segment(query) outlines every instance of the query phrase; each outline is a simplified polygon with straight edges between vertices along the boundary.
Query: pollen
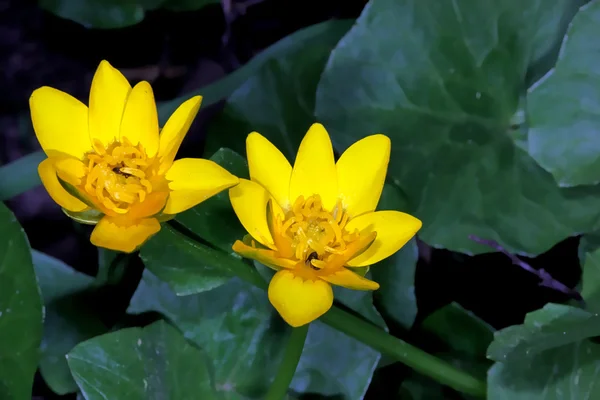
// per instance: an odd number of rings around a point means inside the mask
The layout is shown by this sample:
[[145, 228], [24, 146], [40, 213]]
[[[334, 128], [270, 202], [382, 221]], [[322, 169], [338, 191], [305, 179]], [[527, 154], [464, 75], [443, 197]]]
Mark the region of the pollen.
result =
[[96, 139], [93, 144], [93, 152], [86, 154], [84, 162], [86, 162], [86, 175], [83, 182], [85, 192], [95, 199], [107, 209], [119, 214], [126, 214], [134, 204], [144, 201], [148, 194], [152, 193], [153, 189], [151, 182], [151, 178], [155, 172], [153, 160], [147, 156], [141, 144], [134, 146], [130, 141], [123, 137], [121, 141], [115, 141], [106, 147]]
[[323, 204], [319, 195], [312, 195], [305, 200], [302, 195], [296, 200], [283, 221], [277, 220], [276, 234], [282, 236], [276, 241], [288, 243], [290, 247], [290, 254], [294, 259], [315, 270], [321, 270], [330, 265], [333, 259], [341, 259], [350, 252], [354, 253], [357, 245], [362, 245], [363, 239], [358, 232], [348, 232], [345, 227], [349, 219], [348, 214], [344, 211], [340, 201], [331, 212], [323, 208]]

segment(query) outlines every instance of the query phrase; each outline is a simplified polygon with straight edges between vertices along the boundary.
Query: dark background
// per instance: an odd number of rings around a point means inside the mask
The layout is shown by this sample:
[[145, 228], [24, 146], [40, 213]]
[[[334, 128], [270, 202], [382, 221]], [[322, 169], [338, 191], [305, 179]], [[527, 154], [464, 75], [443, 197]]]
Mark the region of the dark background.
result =
[[[92, 76], [100, 60], [106, 59], [123, 72], [130, 81], [148, 80], [153, 86], [157, 101], [168, 100], [215, 81], [244, 64], [257, 53], [287, 35], [303, 27], [332, 18], [354, 18], [360, 14], [365, 1], [286, 1], [276, 0], [232, 2], [232, 13], [224, 14], [220, 5], [207, 6], [199, 11], [179, 13], [160, 10], [148, 12], [143, 22], [131, 27], [112, 30], [87, 29], [71, 21], [62, 19], [40, 9], [34, 0], [0, 0], [0, 164], [4, 164], [39, 149], [29, 118], [28, 99], [34, 89], [46, 85], [66, 91], [86, 103]], [[418, 321], [439, 307], [456, 300], [496, 328], [521, 323], [526, 313], [539, 308], [547, 302], [564, 302], [568, 297], [539, 285], [537, 277], [514, 266], [505, 255], [495, 253], [472, 257], [443, 250], [434, 250], [421, 241], [416, 283], [419, 312]], [[33, 248], [57, 257], [76, 269], [94, 275], [98, 268], [98, 251], [89, 241], [89, 228], [71, 221], [49, 197], [41, 186], [9, 201], [8, 205], [24, 227]], [[558, 280], [572, 287], [579, 281], [581, 271], [577, 254], [579, 238], [570, 238], [530, 262], [534, 267], [546, 269]], [[201, 157], [206, 126], [222, 104], [202, 108], [179, 156]], [[396, 392], [402, 375], [407, 373], [402, 365], [394, 364], [377, 372], [367, 398], [377, 399], [389, 392]], [[114, 313], [121, 312], [126, 308], [129, 293], [135, 288], [142, 266], [134, 260], [132, 274], [121, 294], [115, 293]], [[406, 333], [391, 325], [391, 331], [409, 339], [426, 349], [429, 345], [416, 330]], [[62, 398], [52, 394], [37, 376], [33, 395], [45, 399]]]

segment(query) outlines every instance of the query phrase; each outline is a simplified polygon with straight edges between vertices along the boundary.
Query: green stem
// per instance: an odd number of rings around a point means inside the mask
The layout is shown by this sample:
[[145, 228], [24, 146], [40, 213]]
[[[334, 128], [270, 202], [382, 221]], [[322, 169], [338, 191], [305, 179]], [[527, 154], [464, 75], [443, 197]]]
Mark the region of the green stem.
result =
[[326, 314], [322, 316], [320, 320], [335, 329], [340, 331], [401, 362], [418, 372], [429, 377], [462, 393], [480, 397], [486, 397], [486, 384], [467, 373], [460, 370], [446, 362], [407, 343], [402, 340], [390, 335], [376, 326], [348, 312], [334, 306]]
[[[371, 323], [334, 305], [320, 320], [335, 329], [340, 331], [381, 352], [442, 384], [449, 386], [458, 391], [475, 396], [486, 397], [486, 384], [467, 373], [438, 358], [423, 351], [400, 339], [393, 336]], [[268, 285], [258, 271], [242, 261], [223, 252], [212, 249], [183, 235], [179, 234], [183, 240], [186, 240], [200, 251], [205, 253], [203, 257], [210, 257], [212, 263], [220, 265], [247, 282], [266, 290]]]
[[305, 341], [307, 335], [309, 324], [293, 329], [284, 354], [283, 360], [272, 384], [265, 398], [267, 400], [280, 400], [284, 399], [289, 387], [295, 372], [303, 350]]

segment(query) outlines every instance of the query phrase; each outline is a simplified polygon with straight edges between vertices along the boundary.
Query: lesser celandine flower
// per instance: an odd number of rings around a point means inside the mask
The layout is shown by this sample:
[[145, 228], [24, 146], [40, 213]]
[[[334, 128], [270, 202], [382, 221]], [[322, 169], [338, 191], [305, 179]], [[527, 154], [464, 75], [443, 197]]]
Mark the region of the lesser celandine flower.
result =
[[30, 99], [31, 116], [36, 135], [48, 158], [41, 162], [38, 169], [43, 184], [53, 200], [61, 206], [69, 216], [79, 221], [96, 225], [91, 236], [92, 243], [98, 246], [125, 252], [132, 252], [151, 236], [160, 230], [160, 222], [173, 216], [238, 183], [238, 179], [212, 161], [201, 159], [182, 159], [174, 161], [176, 153], [200, 106], [201, 96], [196, 96], [186, 101], [173, 113], [159, 134], [157, 111], [152, 89], [148, 82], [142, 81], [132, 88], [125, 77], [106, 61], [102, 61], [93, 78], [89, 99], [89, 108], [68, 94], [50, 87], [42, 87], [34, 91]]
[[240, 183], [229, 190], [231, 203], [240, 221], [251, 236], [247, 243], [236, 241], [232, 248], [243, 256], [254, 259], [278, 271], [269, 284], [268, 295], [271, 302], [285, 320], [294, 327], [309, 323], [323, 314], [331, 307], [333, 300], [332, 284], [359, 290], [376, 290], [380, 285], [352, 271], [357, 267], [369, 266], [393, 254], [415, 235], [422, 225], [421, 221], [408, 214], [396, 211], [374, 211], [378, 203], [383, 187], [390, 155], [390, 139], [380, 134], [366, 137], [349, 147], [336, 163], [329, 135], [321, 124], [313, 124], [301, 143], [293, 168], [283, 154], [263, 136], [255, 132], [248, 136], [246, 146], [251, 180], [240, 179]]

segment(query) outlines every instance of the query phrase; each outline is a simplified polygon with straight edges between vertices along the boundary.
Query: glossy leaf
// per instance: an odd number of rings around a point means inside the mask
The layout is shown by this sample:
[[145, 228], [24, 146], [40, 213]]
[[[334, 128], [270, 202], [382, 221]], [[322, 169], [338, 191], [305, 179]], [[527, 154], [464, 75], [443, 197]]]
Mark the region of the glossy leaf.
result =
[[591, 399], [600, 396], [600, 387], [597, 383], [597, 375], [600, 368], [600, 346], [589, 340], [600, 335], [600, 317], [587, 311], [565, 305], [547, 304], [544, 308], [527, 314], [524, 324], [506, 328], [496, 333], [494, 340], [488, 350], [488, 357], [498, 361], [490, 370], [488, 376], [488, 398], [493, 400], [504, 399], [525, 400], [574, 398]]
[[146, 267], [162, 280], [168, 283], [177, 295], [183, 296], [210, 290], [223, 284], [228, 281], [232, 274], [225, 266], [211, 256], [213, 253], [205, 251], [203, 247], [196, 245], [183, 237], [172, 228], [168, 226], [164, 227], [141, 248], [140, 256]]
[[257, 131], [266, 137], [286, 155], [289, 160], [294, 160], [299, 144], [311, 124], [315, 122], [314, 111], [316, 87], [330, 52], [342, 36], [350, 27], [352, 22], [345, 20], [333, 20], [306, 28], [303, 33], [316, 32], [310, 36], [306, 35], [290, 42], [287, 49], [276, 57], [271, 57], [228, 98], [225, 108], [215, 123], [211, 126], [207, 143], [207, 149], [212, 152], [220, 147], [228, 147], [241, 154], [245, 154], [245, 137], [253, 131]]
[[586, 303], [587, 308], [591, 311], [596, 312], [600, 312], [600, 249], [586, 254], [584, 260], [582, 278], [583, 287], [581, 293]]
[[106, 332], [106, 328], [95, 314], [85, 293], [94, 286], [94, 278], [78, 272], [56, 259], [42, 253], [33, 251], [33, 261], [45, 308], [44, 330], [40, 353], [39, 368], [42, 376], [50, 388], [56, 393], [61, 395], [76, 392], [78, 388], [67, 365], [66, 354], [79, 343]]
[[594, 399], [600, 397], [600, 382], [597, 377], [600, 366], [600, 345], [585, 340], [585, 341], [573, 343], [537, 354], [531, 358], [509, 363], [503, 363], [497, 362], [490, 370], [488, 376], [488, 400], [551, 400], [574, 399]]
[[131, 301], [128, 313], [139, 313], [150, 311], [160, 312], [168, 318], [184, 333], [185, 337], [199, 346], [204, 350], [214, 366], [215, 386], [227, 399], [235, 399], [241, 396], [255, 396], [265, 392], [281, 357], [287, 330], [285, 323], [274, 316], [270, 305], [263, 290], [255, 288], [234, 278], [228, 283], [212, 290], [189, 296], [176, 296], [169, 287], [148, 271], [145, 270], [143, 278]]
[[597, 33], [597, 24], [600, 19], [600, 3], [592, 2], [580, 11], [573, 20], [564, 41], [556, 67], [553, 71], [531, 89], [528, 95], [528, 117], [530, 128], [528, 134], [527, 150], [538, 163], [552, 174], [560, 185], [570, 186], [596, 184], [600, 182], [600, 162], [598, 156], [600, 152], [600, 74], [600, 45], [596, 39]]
[[[246, 232], [232, 208], [229, 198], [228, 191], [224, 191], [177, 216], [176, 220], [192, 232], [216, 247], [229, 253], [233, 253], [231, 248], [234, 242], [243, 238]], [[228, 148], [221, 148], [209, 158], [233, 174], [241, 178], [249, 179], [247, 161], [241, 156]]]
[[175, 328], [163, 321], [158, 321], [144, 328], [129, 328], [103, 335], [80, 344], [68, 354], [68, 362], [76, 381], [87, 400], [123, 399], [144, 400], [151, 398], [178, 399], [217, 399], [211, 380], [208, 362], [202, 351], [189, 344]]
[[600, 335], [600, 316], [574, 307], [549, 303], [541, 309], [528, 314], [525, 319], [524, 324], [509, 327], [497, 332], [487, 352], [488, 358], [498, 361], [521, 361], [549, 349], [553, 349]]
[[[132, 300], [128, 311], [134, 313], [157, 311], [169, 318], [191, 340], [204, 349], [211, 358], [215, 372], [216, 387], [227, 399], [238, 399], [242, 397], [262, 398], [280, 363], [284, 346], [290, 329], [273, 310], [264, 291], [250, 286], [235, 278], [226, 284], [210, 291], [183, 297], [176, 296], [167, 285], [146, 270], [142, 281]], [[318, 322], [314, 322], [310, 327], [304, 351], [291, 387], [293, 392], [302, 393], [342, 394], [348, 398], [361, 398], [366, 391], [380, 356], [376, 351]], [[366, 309], [371, 294], [347, 291], [350, 295], [342, 294], [339, 298], [346, 298], [352, 305], [363, 304]], [[377, 312], [372, 311], [371, 318], [378, 318]]]
[[562, 3], [551, 0], [522, 1], [516, 0], [455, 1], [373, 0], [368, 3], [356, 24], [339, 43], [328, 62], [317, 91], [316, 115], [332, 134], [337, 149], [341, 151], [360, 138], [373, 133], [386, 133], [392, 140], [392, 155], [388, 176], [406, 195], [412, 213], [424, 221], [419, 237], [433, 246], [474, 253], [491, 251], [467, 239], [470, 234], [500, 241], [504, 246], [516, 252], [540, 253], [573, 233], [592, 230], [599, 211], [599, 203], [591, 201], [592, 192], [598, 194], [598, 188], [567, 191], [557, 188], [553, 179], [525, 152], [515, 147], [510, 137], [511, 120], [518, 107], [534, 45], [538, 45], [537, 28], [545, 24], [538, 19], [551, 14], [539, 11], [548, 7], [560, 7]]
[[0, 203], [0, 262], [0, 398], [10, 400], [26, 400], [31, 398], [33, 379], [37, 366], [39, 357], [38, 352], [42, 336], [43, 315], [41, 298], [32, 263], [32, 259], [28, 241], [23, 230], [11, 212], [4, 204]]

